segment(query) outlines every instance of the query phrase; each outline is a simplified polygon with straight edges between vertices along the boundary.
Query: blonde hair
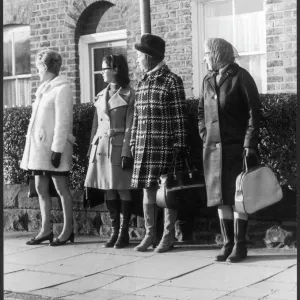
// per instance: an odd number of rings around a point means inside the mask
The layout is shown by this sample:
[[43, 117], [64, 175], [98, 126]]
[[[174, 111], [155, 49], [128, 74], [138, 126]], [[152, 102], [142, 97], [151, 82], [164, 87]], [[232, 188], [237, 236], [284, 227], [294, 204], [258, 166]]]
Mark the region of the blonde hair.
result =
[[60, 54], [59, 53], [55, 51], [50, 49], [46, 49], [39, 52], [36, 56], [36, 63], [41, 63], [47, 67], [47, 71], [48, 71], [56, 75], [56, 77], [59, 73], [62, 63], [62, 58]]

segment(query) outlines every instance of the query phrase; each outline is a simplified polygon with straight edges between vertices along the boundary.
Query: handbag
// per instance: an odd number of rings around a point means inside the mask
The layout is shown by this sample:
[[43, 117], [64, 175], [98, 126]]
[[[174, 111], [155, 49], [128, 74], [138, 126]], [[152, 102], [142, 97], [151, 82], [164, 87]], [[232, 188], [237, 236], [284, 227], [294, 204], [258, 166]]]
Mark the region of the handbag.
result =
[[243, 164], [243, 170], [238, 176], [236, 180], [235, 203], [236, 212], [240, 213], [251, 214], [280, 201], [283, 197], [282, 190], [273, 171], [269, 167], [265, 165], [260, 164], [257, 166], [248, 169], [246, 156], [244, 157]]
[[176, 165], [177, 157], [176, 155], [170, 168], [174, 167], [173, 168], [173, 172], [161, 175], [158, 181], [159, 188], [157, 189], [156, 198], [156, 202], [159, 207], [163, 208], [178, 209], [180, 199], [181, 191], [188, 189], [197, 188], [201, 188], [205, 186], [204, 175], [197, 169], [195, 167], [191, 168], [188, 162], [187, 158], [184, 159], [186, 168], [186, 170], [180, 171], [176, 171]]
[[99, 205], [103, 204], [104, 202], [105, 191], [103, 190], [98, 189], [94, 188], [86, 187], [85, 188], [83, 196], [83, 207], [86, 208], [92, 208]]
[[[31, 175], [29, 175], [28, 182], [28, 196], [29, 198], [38, 197], [38, 195], [35, 186], [35, 176]], [[58, 193], [57, 192], [54, 184], [52, 178], [50, 178], [49, 183], [49, 191], [50, 197], [58, 197]]]

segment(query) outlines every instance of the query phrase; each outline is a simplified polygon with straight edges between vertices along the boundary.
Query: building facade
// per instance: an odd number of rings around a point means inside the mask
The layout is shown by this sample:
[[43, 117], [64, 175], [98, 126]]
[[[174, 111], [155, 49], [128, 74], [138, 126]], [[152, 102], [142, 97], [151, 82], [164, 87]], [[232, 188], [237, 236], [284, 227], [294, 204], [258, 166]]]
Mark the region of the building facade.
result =
[[[134, 44], [140, 40], [141, 33], [139, 0], [4, 0], [4, 91], [4, 103], [6, 107], [30, 105], [40, 81], [34, 63], [36, 53], [45, 48], [50, 48], [59, 52], [63, 58], [61, 73], [69, 78], [73, 90], [75, 103], [93, 102], [96, 95], [105, 85], [100, 74], [103, 55], [121, 53], [127, 57], [133, 88], [141, 75], [136, 65], [136, 53]], [[206, 71], [203, 62], [203, 41], [211, 36], [225, 38], [233, 44], [239, 53], [238, 63], [249, 71], [253, 76], [261, 93], [273, 93], [296, 92], [296, 53], [297, 49], [296, 36], [296, 0], [183, 0], [179, 1], [169, 0], [151, 0], [151, 19], [152, 33], [160, 36], [166, 40], [166, 53], [165, 60], [171, 70], [179, 75], [183, 80], [187, 97], [199, 96], [201, 83]]]

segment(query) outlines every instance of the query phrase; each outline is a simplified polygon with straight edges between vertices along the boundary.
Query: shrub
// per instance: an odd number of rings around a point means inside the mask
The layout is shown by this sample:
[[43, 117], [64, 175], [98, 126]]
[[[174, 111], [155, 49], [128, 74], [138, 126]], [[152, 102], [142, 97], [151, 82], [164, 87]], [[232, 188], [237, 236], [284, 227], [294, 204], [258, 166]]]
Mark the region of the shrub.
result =
[[[261, 139], [259, 146], [262, 161], [270, 166], [277, 175], [281, 185], [287, 185], [290, 189], [295, 190], [296, 174], [296, 127], [295, 129], [297, 97], [296, 94], [262, 94], [262, 118], [260, 127]], [[10, 108], [4, 109], [4, 183], [17, 184], [25, 184], [27, 181], [27, 173], [19, 168], [25, 143], [25, 137], [31, 112], [31, 107], [24, 107], [22, 108]], [[73, 166], [70, 176], [70, 184], [73, 189], [82, 189], [87, 169], [88, 161], [86, 155], [88, 150], [94, 109], [94, 105], [90, 104], [78, 104], [74, 105], [74, 128], [73, 132], [76, 139], [73, 156]], [[191, 149], [193, 159], [198, 160], [197, 167], [201, 162], [201, 143], [197, 129], [197, 111], [198, 99], [192, 98], [188, 100], [189, 108], [189, 141], [192, 146]]]

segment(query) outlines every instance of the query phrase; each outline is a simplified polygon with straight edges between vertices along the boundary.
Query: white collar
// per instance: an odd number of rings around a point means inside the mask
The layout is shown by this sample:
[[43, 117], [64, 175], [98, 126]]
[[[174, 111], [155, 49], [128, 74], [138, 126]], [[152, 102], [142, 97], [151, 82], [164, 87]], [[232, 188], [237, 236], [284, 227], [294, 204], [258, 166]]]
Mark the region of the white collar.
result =
[[161, 61], [156, 67], [146, 73], [149, 75], [152, 73], [156, 72], [158, 70], [167, 63], [164, 62], [166, 61]]

